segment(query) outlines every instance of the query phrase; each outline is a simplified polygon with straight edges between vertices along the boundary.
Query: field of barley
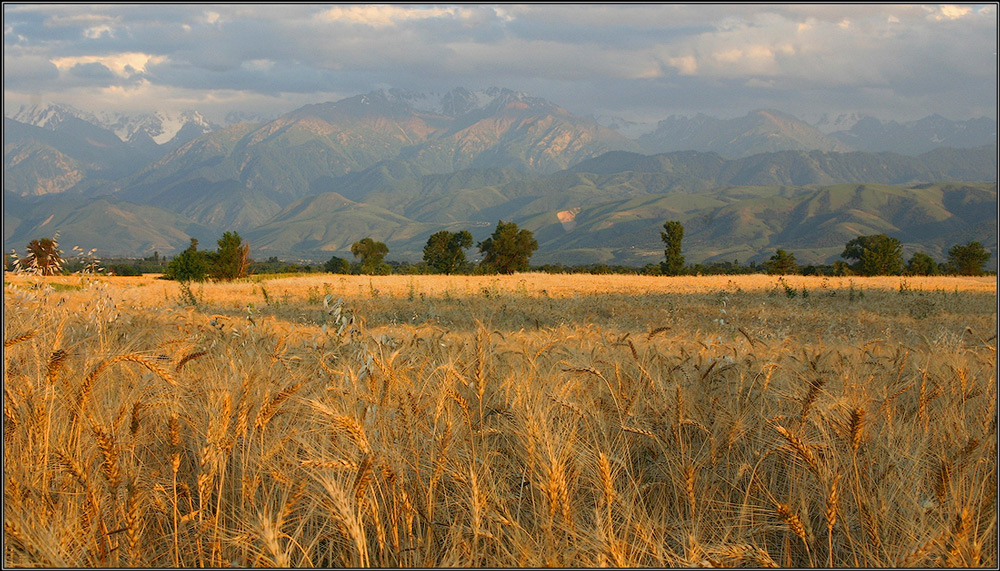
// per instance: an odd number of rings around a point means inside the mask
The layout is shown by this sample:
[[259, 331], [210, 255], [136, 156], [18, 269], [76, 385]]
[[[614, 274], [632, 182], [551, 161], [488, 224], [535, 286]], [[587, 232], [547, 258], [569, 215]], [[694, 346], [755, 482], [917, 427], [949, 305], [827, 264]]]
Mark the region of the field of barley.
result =
[[997, 278], [656, 277], [518, 274], [511, 276], [256, 276], [232, 283], [187, 284], [144, 278], [4, 276], [4, 566], [89, 567], [295, 566], [512, 567], [518, 566], [989, 567], [997, 566]]

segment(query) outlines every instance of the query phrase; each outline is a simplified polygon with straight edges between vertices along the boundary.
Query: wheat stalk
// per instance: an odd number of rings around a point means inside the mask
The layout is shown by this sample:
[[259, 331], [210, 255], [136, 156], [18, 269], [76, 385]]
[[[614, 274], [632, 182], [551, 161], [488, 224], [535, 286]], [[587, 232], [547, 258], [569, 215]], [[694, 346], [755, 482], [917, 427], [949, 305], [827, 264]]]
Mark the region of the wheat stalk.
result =
[[780, 425], [774, 424], [775, 428], [805, 462], [817, 477], [821, 477], [820, 466], [818, 461], [815, 455], [807, 444], [795, 435]]
[[966, 506], [963, 506], [961, 511], [956, 515], [951, 534], [951, 547], [947, 553], [946, 566], [951, 567], [968, 567], [970, 562], [962, 555], [968, 546], [968, 538], [969, 532], [972, 526], [972, 514]]
[[258, 514], [259, 520], [261, 527], [261, 538], [265, 546], [271, 554], [273, 563], [275, 567], [289, 567], [290, 563], [287, 551], [281, 547], [279, 540], [281, 521], [273, 522], [263, 514]]
[[838, 473], [832, 480], [826, 500], [826, 507], [824, 514], [826, 520], [828, 533], [828, 566], [833, 568], [833, 556], [832, 539], [833, 529], [836, 524], [839, 510], [839, 500], [840, 496], [839, 483], [842, 475]]
[[3, 413], [4, 417], [3, 430], [4, 441], [5, 443], [12, 438], [19, 423], [19, 419], [14, 404], [13, 399], [8, 390], [5, 383], [4, 388]]
[[865, 423], [865, 409], [859, 407], [852, 410], [849, 421], [849, 434], [852, 453], [856, 454], [862, 442]]
[[126, 354], [117, 356], [101, 361], [84, 379], [76, 399], [74, 416], [77, 416], [85, 407], [93, 388], [94, 383], [98, 376], [106, 369], [113, 364], [120, 362], [132, 362], [140, 364], [152, 372], [172, 385], [177, 386], [177, 382], [170, 373], [149, 359], [143, 356], [134, 354]]
[[354, 482], [352, 487], [356, 504], [360, 506], [370, 480], [372, 475], [372, 459], [370, 455], [366, 455], [359, 466], [355, 475]]
[[113, 435], [105, 432], [95, 425], [92, 429], [94, 433], [103, 459], [102, 464], [102, 471], [113, 495], [119, 484], [121, 476], [120, 465], [118, 459], [118, 452]]
[[623, 426], [621, 427], [623, 431], [641, 435], [646, 436], [653, 439], [657, 439], [656, 434], [651, 431], [634, 427], [627, 426]]
[[126, 515], [125, 516], [125, 528], [128, 562], [130, 566], [137, 567], [141, 567], [143, 562], [142, 551], [139, 549], [142, 536], [143, 496], [139, 488], [133, 484], [129, 484]]
[[559, 509], [564, 522], [567, 526], [572, 527], [572, 523], [569, 496], [568, 482], [566, 476], [566, 471], [562, 461], [557, 458], [552, 458], [549, 463], [548, 468], [547, 492], [549, 503], [549, 513], [550, 521], [554, 518], [556, 510]]
[[950, 460], [942, 459], [935, 474], [934, 483], [934, 488], [935, 494], [938, 500], [938, 505], [943, 505], [948, 497], [949, 488], [953, 471], [953, 465]]
[[300, 466], [307, 468], [341, 468], [353, 471], [357, 470], [359, 465], [355, 462], [344, 459], [335, 459], [333, 460], [305, 460], [300, 462]]
[[699, 546], [700, 552], [704, 557], [709, 566], [726, 568], [743, 567], [778, 568], [779, 566], [764, 549], [750, 545], [740, 544], [727, 546]]
[[917, 416], [921, 423], [925, 432], [927, 432], [929, 425], [929, 418], [927, 410], [928, 400], [928, 393], [926, 389], [927, 375], [926, 372], [922, 377], [918, 395], [918, 403]]
[[668, 326], [662, 326], [653, 329], [649, 332], [647, 336], [647, 340], [651, 340], [656, 334], [661, 333], [667, 331], [672, 328]]
[[235, 434], [235, 438], [242, 438], [246, 433], [248, 427], [249, 415], [251, 407], [250, 397], [249, 399], [250, 381], [249, 377], [245, 377], [242, 382], [242, 389], [236, 417]]
[[255, 421], [254, 427], [258, 429], [263, 429], [270, 421], [277, 412], [281, 404], [301, 388], [302, 383], [296, 383], [281, 391], [269, 400], [259, 412]]
[[350, 439], [364, 454], [371, 455], [371, 448], [361, 425], [353, 417], [342, 415], [334, 415], [332, 422], [333, 426], [336, 431], [344, 431]]
[[141, 398], [136, 400], [132, 407], [131, 413], [130, 415], [129, 430], [130, 435], [134, 438], [139, 430], [142, 417], [142, 412], [147, 406]]
[[598, 465], [602, 491], [605, 503], [609, 511], [614, 502], [616, 493], [614, 488], [614, 484], [610, 462], [604, 452], [600, 452], [598, 456]]
[[10, 338], [4, 339], [4, 347], [5, 349], [14, 345], [31, 339], [37, 334], [37, 330], [30, 330], [24, 333]]
[[927, 556], [939, 543], [941, 537], [932, 537], [932, 538], [919, 546], [907, 555], [900, 564], [900, 568], [908, 568], [919, 567], [919, 565]]
[[775, 510], [777, 514], [784, 522], [788, 529], [798, 537], [803, 543], [807, 551], [809, 551], [806, 529], [798, 514], [793, 511], [789, 505], [777, 502]]
[[175, 367], [175, 372], [179, 373], [185, 364], [192, 360], [196, 359], [207, 354], [209, 352], [206, 350], [196, 351], [185, 356], [179, 361]]
[[817, 377], [810, 380], [809, 384], [810, 386], [808, 391], [803, 399], [799, 421], [801, 426], [805, 425], [809, 413], [815, 401], [826, 381], [826, 377]]
[[50, 386], [54, 384], [59, 372], [68, 356], [69, 355], [67, 351], [63, 349], [60, 349], [53, 352], [50, 357], [47, 367], [46, 376], [46, 384]]
[[88, 478], [86, 473], [81, 466], [68, 452], [56, 451], [55, 454], [57, 466], [67, 473], [73, 476], [81, 486], [87, 487]]

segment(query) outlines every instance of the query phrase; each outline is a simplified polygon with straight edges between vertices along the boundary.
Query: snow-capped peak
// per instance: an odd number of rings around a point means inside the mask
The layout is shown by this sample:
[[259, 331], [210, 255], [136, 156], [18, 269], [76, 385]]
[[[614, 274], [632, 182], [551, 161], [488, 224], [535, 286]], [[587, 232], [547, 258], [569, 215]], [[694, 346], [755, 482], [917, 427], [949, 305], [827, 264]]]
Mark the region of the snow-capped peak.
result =
[[138, 135], [144, 133], [161, 145], [169, 142], [186, 126], [190, 125], [189, 129], [200, 129], [202, 133], [212, 131], [220, 127], [206, 120], [199, 111], [135, 113], [101, 111], [94, 113], [85, 112], [66, 104], [54, 103], [36, 105], [22, 105], [6, 116], [20, 122], [52, 130], [57, 129], [59, 125], [69, 117], [74, 117], [110, 131], [124, 142], [132, 141]]
[[7, 117], [19, 122], [51, 130], [55, 130], [62, 122], [71, 117], [80, 119], [95, 124], [99, 124], [97, 117], [90, 113], [82, 111], [66, 104], [52, 103], [31, 105], [21, 105], [11, 113], [4, 113]]

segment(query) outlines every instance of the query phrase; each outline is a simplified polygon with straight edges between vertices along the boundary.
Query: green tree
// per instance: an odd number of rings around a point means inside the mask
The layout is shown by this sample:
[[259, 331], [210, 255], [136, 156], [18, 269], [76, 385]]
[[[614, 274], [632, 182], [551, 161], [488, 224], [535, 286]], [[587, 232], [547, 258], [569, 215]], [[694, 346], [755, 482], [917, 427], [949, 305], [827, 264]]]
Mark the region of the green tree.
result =
[[174, 280], [183, 281], [203, 281], [208, 273], [209, 269], [208, 261], [204, 252], [198, 250], [198, 239], [192, 238], [188, 248], [179, 254], [168, 264], [167, 271], [167, 276]]
[[983, 275], [985, 264], [989, 261], [991, 254], [977, 241], [970, 241], [965, 244], [955, 245], [948, 251], [948, 263], [958, 275], [978, 276]]
[[369, 237], [365, 238], [352, 244], [351, 251], [354, 256], [361, 258], [361, 263], [362, 273], [370, 275], [378, 273], [388, 273], [388, 266], [383, 264], [383, 260], [389, 251], [387, 245], [381, 242], [375, 241]]
[[923, 252], [917, 251], [912, 256], [906, 265], [905, 271], [908, 275], [923, 276], [938, 275], [938, 263], [930, 256]]
[[430, 236], [423, 250], [423, 260], [436, 272], [446, 274], [452, 274], [461, 268], [466, 262], [465, 250], [473, 245], [473, 238], [470, 232], [466, 230], [454, 233], [443, 230]]
[[531, 231], [524, 229], [519, 229], [516, 223], [499, 220], [496, 229], [492, 235], [478, 244], [479, 251], [485, 255], [482, 264], [489, 271], [504, 274], [511, 274], [518, 271], [526, 271], [529, 266], [529, 259], [538, 248], [538, 244]]
[[787, 275], [795, 273], [797, 268], [795, 254], [789, 253], [782, 249], [778, 249], [775, 255], [770, 258], [767, 264], [769, 273], [775, 275]]
[[36, 272], [44, 276], [48, 276], [57, 274], [61, 272], [63, 261], [60, 250], [58, 246], [58, 235], [51, 238], [45, 238], [32, 240], [26, 247], [28, 254], [25, 260], [25, 265], [28, 270]]
[[225, 232], [217, 242], [218, 247], [217, 251], [208, 256], [209, 266], [209, 276], [214, 279], [228, 281], [247, 276], [250, 261], [249, 256], [249, 245], [244, 243], [237, 232]]
[[854, 272], [851, 268], [849, 264], [842, 260], [835, 260], [832, 265], [833, 274], [836, 276], [847, 276], [854, 275]]
[[660, 232], [661, 238], [665, 244], [665, 261], [660, 263], [662, 275], [674, 276], [679, 275], [684, 271], [685, 263], [685, 259], [682, 253], [682, 243], [684, 232], [684, 226], [678, 221], [671, 220], [665, 222], [663, 226], [664, 230]]
[[845, 245], [845, 249], [841, 255], [842, 258], [856, 261], [851, 268], [862, 276], [893, 275], [899, 274], [902, 269], [902, 243], [898, 240], [883, 233], [874, 235], [860, 236], [851, 240]]
[[324, 264], [324, 270], [327, 272], [337, 274], [346, 274], [350, 273], [350, 262], [347, 260], [334, 255]]

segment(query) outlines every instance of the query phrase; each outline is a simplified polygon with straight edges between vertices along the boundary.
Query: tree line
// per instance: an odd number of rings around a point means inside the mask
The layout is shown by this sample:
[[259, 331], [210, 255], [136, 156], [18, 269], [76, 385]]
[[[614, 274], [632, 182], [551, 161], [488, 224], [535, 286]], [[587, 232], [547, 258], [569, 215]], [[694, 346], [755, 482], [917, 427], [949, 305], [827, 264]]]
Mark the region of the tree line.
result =
[[[509, 274], [530, 269], [529, 260], [538, 248], [538, 244], [531, 231], [519, 228], [516, 223], [500, 220], [493, 234], [476, 245], [484, 259], [477, 265], [467, 260], [465, 251], [473, 246], [473, 237], [468, 230], [453, 232], [444, 230], [431, 234], [423, 250], [423, 265], [428, 271], [418, 273], [460, 274], [483, 273]], [[388, 249], [384, 243], [367, 238], [352, 244], [351, 253], [361, 261], [354, 266], [347, 260], [334, 255], [323, 268], [330, 273], [393, 274], [391, 267], [383, 261]]]
[[466, 251], [475, 245], [469, 230], [453, 232], [442, 230], [431, 235], [424, 248], [422, 262], [415, 264], [386, 262], [387, 244], [368, 237], [353, 243], [350, 250], [355, 261], [333, 256], [321, 266], [287, 264], [273, 257], [264, 262], [255, 262], [249, 258], [249, 247], [236, 232], [225, 232], [219, 240], [215, 251], [198, 250], [198, 239], [192, 238], [189, 247], [169, 261], [156, 253], [138, 263], [111, 263], [104, 269], [91, 251], [86, 253], [76, 247], [70, 261], [64, 260], [58, 245], [58, 236], [30, 241], [24, 261], [14, 252], [5, 259], [5, 269], [48, 275], [72, 272], [138, 275], [143, 271], [162, 272], [164, 278], [182, 281], [230, 281], [254, 273], [320, 271], [341, 274], [385, 275], [394, 273], [419, 274], [506, 274], [531, 270], [551, 273], [632, 274], [676, 276], [682, 275], [767, 273], [777, 275], [877, 276], [882, 275], [982, 275], [991, 254], [977, 241], [951, 246], [946, 261], [939, 263], [926, 253], [917, 251], [904, 263], [901, 241], [884, 233], [859, 236], [847, 242], [839, 259], [828, 265], [799, 265], [793, 253], [780, 248], [763, 264], [740, 265], [738, 261], [687, 265], [683, 253], [684, 226], [677, 220], [665, 221], [660, 235], [664, 245], [664, 260], [658, 264], [648, 264], [640, 268], [602, 264], [567, 266], [556, 264], [530, 266], [530, 259], [539, 246], [532, 232], [518, 227], [516, 223], [500, 220], [491, 236], [475, 244], [484, 259], [477, 264], [467, 260]]
[[[767, 273], [779, 275], [806, 274], [878, 276], [891, 275], [964, 275], [979, 276], [985, 273], [984, 268], [991, 255], [980, 242], [974, 241], [954, 245], [949, 249], [947, 262], [939, 264], [927, 253], [916, 251], [904, 265], [902, 251], [902, 244], [899, 239], [882, 233], [859, 236], [848, 241], [840, 256], [844, 260], [837, 260], [825, 271], [817, 271], [816, 266], [799, 266], [793, 253], [779, 248], [764, 265]], [[660, 234], [665, 246], [664, 253], [665, 259], [660, 265], [662, 275], [680, 275], [691, 273], [691, 269], [684, 264], [684, 258], [682, 254], [683, 226], [679, 221], [666, 221]], [[811, 272], [805, 268], [812, 268]]]

